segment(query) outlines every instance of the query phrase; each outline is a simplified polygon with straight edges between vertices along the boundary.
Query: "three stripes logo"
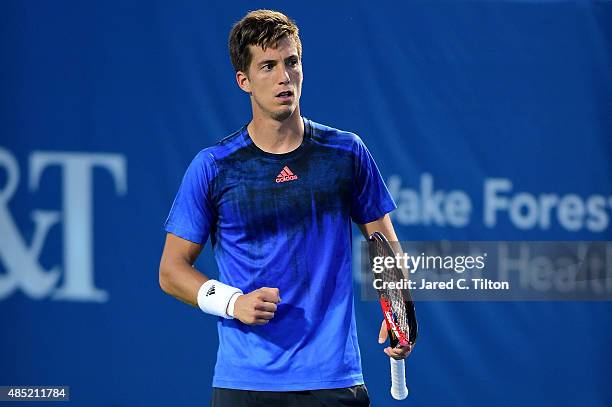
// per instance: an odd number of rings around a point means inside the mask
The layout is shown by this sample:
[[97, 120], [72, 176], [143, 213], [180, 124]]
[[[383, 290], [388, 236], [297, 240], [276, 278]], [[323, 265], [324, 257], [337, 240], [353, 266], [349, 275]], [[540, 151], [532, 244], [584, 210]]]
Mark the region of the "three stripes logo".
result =
[[293, 173], [289, 168], [288, 166], [284, 166], [284, 167], [281, 172], [280, 172], [276, 178], [276, 183], [280, 183], [290, 181], [297, 180], [298, 176]]
[[216, 294], [215, 293], [215, 285], [212, 285], [208, 290], [206, 294], [206, 297], [210, 295]]

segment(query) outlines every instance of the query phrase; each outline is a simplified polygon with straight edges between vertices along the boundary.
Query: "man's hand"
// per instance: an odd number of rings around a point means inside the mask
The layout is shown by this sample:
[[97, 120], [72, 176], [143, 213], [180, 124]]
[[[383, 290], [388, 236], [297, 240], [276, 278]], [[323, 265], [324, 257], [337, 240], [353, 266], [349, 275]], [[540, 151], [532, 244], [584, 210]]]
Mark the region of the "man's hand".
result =
[[275, 288], [262, 287], [247, 294], [239, 296], [235, 301], [233, 314], [235, 318], [248, 325], [263, 325], [268, 323], [272, 319], [277, 308], [276, 304], [280, 302], [279, 289]]
[[[387, 347], [383, 351], [390, 357], [397, 360], [405, 359], [411, 352], [415, 344], [409, 344], [406, 346], [399, 346], [395, 348]], [[384, 319], [383, 319], [379, 334], [378, 342], [381, 344], [387, 340], [388, 334], [386, 323]]]

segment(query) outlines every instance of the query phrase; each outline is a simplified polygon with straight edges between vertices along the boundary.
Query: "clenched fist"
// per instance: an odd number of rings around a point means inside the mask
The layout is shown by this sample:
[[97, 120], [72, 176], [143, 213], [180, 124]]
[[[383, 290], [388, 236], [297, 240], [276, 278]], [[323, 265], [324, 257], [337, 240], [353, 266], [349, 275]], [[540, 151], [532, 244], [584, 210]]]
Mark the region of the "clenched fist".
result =
[[247, 294], [241, 295], [235, 301], [233, 313], [235, 318], [248, 325], [263, 325], [267, 323], [272, 319], [277, 308], [277, 304], [280, 302], [279, 289], [275, 288], [262, 287]]

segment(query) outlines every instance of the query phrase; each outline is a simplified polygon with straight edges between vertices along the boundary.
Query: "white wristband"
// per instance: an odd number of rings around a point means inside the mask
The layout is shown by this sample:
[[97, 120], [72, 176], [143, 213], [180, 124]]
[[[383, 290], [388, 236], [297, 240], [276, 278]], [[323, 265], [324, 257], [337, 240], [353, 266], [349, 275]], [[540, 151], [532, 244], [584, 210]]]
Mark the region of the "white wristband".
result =
[[231, 317], [233, 318], [234, 316], [234, 306], [237, 299], [240, 295], [242, 295], [244, 294], [240, 291], [233, 294], [228, 304], [227, 309], [227, 314]]
[[198, 292], [197, 299], [198, 305], [201, 310], [206, 313], [230, 319], [233, 319], [233, 310], [235, 301], [239, 295], [244, 293], [239, 289], [211, 279], [205, 282], [200, 288]]

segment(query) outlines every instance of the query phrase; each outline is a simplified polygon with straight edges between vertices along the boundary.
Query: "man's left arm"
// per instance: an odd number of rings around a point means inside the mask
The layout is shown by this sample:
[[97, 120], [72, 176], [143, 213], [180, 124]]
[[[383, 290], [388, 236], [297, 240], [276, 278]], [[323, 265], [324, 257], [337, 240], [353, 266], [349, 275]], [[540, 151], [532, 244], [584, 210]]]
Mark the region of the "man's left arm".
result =
[[[357, 224], [357, 225], [366, 239], [373, 233], [377, 231], [383, 233], [390, 242], [397, 242], [398, 240], [391, 220], [388, 213], [381, 218], [365, 224]], [[405, 359], [410, 353], [412, 351], [413, 345], [409, 344], [408, 346], [399, 346], [395, 348], [387, 347], [383, 350], [388, 356], [394, 359]], [[383, 318], [380, 330], [379, 337], [379, 343], [383, 344], [386, 340], [388, 335], [386, 324]]]

